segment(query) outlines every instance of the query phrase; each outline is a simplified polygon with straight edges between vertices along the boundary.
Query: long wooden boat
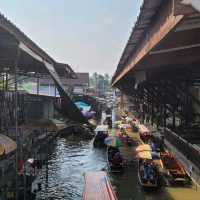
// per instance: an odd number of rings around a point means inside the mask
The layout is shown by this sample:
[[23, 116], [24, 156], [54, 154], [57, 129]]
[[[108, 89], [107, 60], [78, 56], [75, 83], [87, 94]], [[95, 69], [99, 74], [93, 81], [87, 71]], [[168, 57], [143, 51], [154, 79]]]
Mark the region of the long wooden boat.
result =
[[123, 158], [120, 162], [116, 162], [112, 161], [114, 160], [114, 155], [115, 157], [116, 153], [120, 153], [119, 149], [114, 147], [107, 147], [107, 162], [108, 168], [111, 172], [115, 173], [119, 173], [123, 171], [124, 169], [124, 163]]
[[108, 125], [100, 125], [96, 127], [95, 132], [96, 134], [93, 142], [93, 146], [96, 148], [103, 148], [107, 146], [104, 144], [104, 141], [107, 136], [108, 138]]
[[[153, 165], [151, 165], [153, 174], [146, 174], [146, 175], [144, 174], [148, 172], [145, 172], [145, 162], [147, 162], [143, 159], [139, 159], [138, 162], [138, 175], [139, 183], [142, 187], [147, 188], [154, 188], [158, 187], [158, 177], [159, 177], [158, 175], [159, 173], [156, 167]], [[148, 163], [152, 163], [153, 164], [152, 161], [148, 160]]]
[[113, 189], [110, 181], [106, 173], [102, 171], [98, 172], [92, 172], [86, 173], [84, 177], [85, 179], [85, 185], [82, 200], [117, 200], [116, 194], [115, 193]]
[[157, 168], [160, 172], [163, 172], [164, 166], [160, 156], [160, 153], [156, 152], [151, 152], [153, 162]]
[[171, 153], [164, 152], [160, 154], [161, 158], [162, 161], [165, 168], [166, 170], [167, 168], [168, 174], [169, 175], [170, 175], [173, 180], [173, 182], [186, 182], [188, 177], [188, 176], [184, 168], [180, 163]]

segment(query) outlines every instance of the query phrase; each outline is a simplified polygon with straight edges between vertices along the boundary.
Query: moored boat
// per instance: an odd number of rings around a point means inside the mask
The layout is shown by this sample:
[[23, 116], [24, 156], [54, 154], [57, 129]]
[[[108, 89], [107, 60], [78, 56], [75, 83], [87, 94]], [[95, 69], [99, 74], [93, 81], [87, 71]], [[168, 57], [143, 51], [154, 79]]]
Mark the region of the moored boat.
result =
[[160, 153], [158, 152], [151, 152], [152, 160], [155, 165], [159, 171], [159, 172], [163, 172], [164, 167], [163, 164], [162, 159], [161, 161]]
[[181, 182], [183, 183], [188, 181], [188, 176], [184, 168], [180, 163], [171, 153], [164, 152], [160, 154], [161, 158], [162, 161], [165, 168], [172, 179], [173, 182]]
[[125, 163], [123, 158], [118, 148], [110, 146], [108, 146], [107, 149], [107, 161], [108, 167], [111, 172], [118, 173], [123, 171], [125, 166]]
[[156, 166], [154, 164], [152, 160], [142, 159], [140, 158], [138, 161], [138, 175], [139, 183], [142, 187], [147, 188], [154, 188], [158, 187], [158, 181], [159, 173]]
[[93, 146], [97, 148], [102, 148], [106, 146], [104, 142], [105, 138], [109, 137], [108, 136], [108, 125], [100, 125], [96, 127], [95, 132], [96, 133], [95, 136], [93, 143]]
[[86, 173], [84, 177], [85, 179], [85, 185], [82, 199], [85, 200], [117, 200], [116, 194], [115, 193], [113, 189], [110, 181], [106, 173], [102, 171], [98, 172], [92, 172]]

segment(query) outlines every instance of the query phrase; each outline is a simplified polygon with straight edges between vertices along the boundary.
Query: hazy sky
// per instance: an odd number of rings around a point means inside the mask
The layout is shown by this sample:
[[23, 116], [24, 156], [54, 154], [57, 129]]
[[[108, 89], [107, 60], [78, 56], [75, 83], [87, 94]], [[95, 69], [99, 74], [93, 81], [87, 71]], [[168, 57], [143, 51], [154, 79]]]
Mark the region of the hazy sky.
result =
[[115, 70], [132, 28], [137, 17], [142, 0], [0, 0], [0, 4], [1, 12], [16, 25], [27, 35], [51, 56], [58, 61], [70, 64], [75, 71], [83, 72], [87, 71], [91, 73], [95, 72], [112, 74]]

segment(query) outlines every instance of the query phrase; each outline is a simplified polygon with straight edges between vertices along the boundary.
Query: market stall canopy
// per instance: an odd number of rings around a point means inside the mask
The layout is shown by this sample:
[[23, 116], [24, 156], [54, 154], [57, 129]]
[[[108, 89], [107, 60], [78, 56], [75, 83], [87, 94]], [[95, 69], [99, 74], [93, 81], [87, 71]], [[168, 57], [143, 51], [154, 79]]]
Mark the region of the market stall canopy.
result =
[[105, 137], [104, 143], [108, 146], [116, 147], [120, 147], [123, 146], [122, 142], [121, 141], [118, 137], [114, 136], [110, 136], [106, 138]]
[[17, 148], [17, 145], [15, 141], [14, 141], [10, 138], [5, 135], [1, 134], [0, 135], [0, 156], [5, 155], [3, 154], [7, 154], [13, 151]]

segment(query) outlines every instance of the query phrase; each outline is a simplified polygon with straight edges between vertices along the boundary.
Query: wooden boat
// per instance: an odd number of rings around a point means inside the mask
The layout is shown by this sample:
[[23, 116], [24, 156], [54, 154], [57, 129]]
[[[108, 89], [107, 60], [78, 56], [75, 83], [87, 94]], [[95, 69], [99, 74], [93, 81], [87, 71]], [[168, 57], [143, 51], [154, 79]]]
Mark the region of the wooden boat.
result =
[[96, 148], [102, 148], [107, 146], [104, 144], [104, 141], [107, 136], [108, 138], [108, 125], [100, 125], [96, 127], [95, 132], [96, 134], [93, 142], [93, 146]]
[[151, 152], [152, 158], [152, 160], [155, 165], [159, 171], [159, 172], [163, 172], [164, 167], [163, 164], [162, 159], [161, 161], [160, 153], [156, 152]]
[[120, 152], [119, 149], [115, 147], [109, 147], [111, 146], [107, 147], [107, 161], [108, 167], [111, 172], [118, 173], [123, 171], [124, 169], [124, 161], [122, 157], [120, 158], [122, 159], [115, 160], [115, 156], [118, 154], [119, 156]]
[[160, 154], [161, 158], [162, 161], [165, 168], [165, 170], [166, 168], [168, 172], [169, 173], [167, 174], [171, 176], [173, 182], [187, 182], [188, 178], [188, 176], [184, 168], [176, 158], [170, 153], [168, 153], [164, 152]]
[[110, 181], [106, 173], [102, 171], [98, 172], [92, 172], [86, 173], [84, 177], [85, 179], [85, 185], [83, 195], [83, 200], [117, 200], [116, 194], [115, 193], [113, 189]]
[[140, 185], [145, 188], [154, 188], [158, 187], [158, 178], [159, 173], [156, 167], [151, 160], [139, 159], [138, 162], [138, 177]]

